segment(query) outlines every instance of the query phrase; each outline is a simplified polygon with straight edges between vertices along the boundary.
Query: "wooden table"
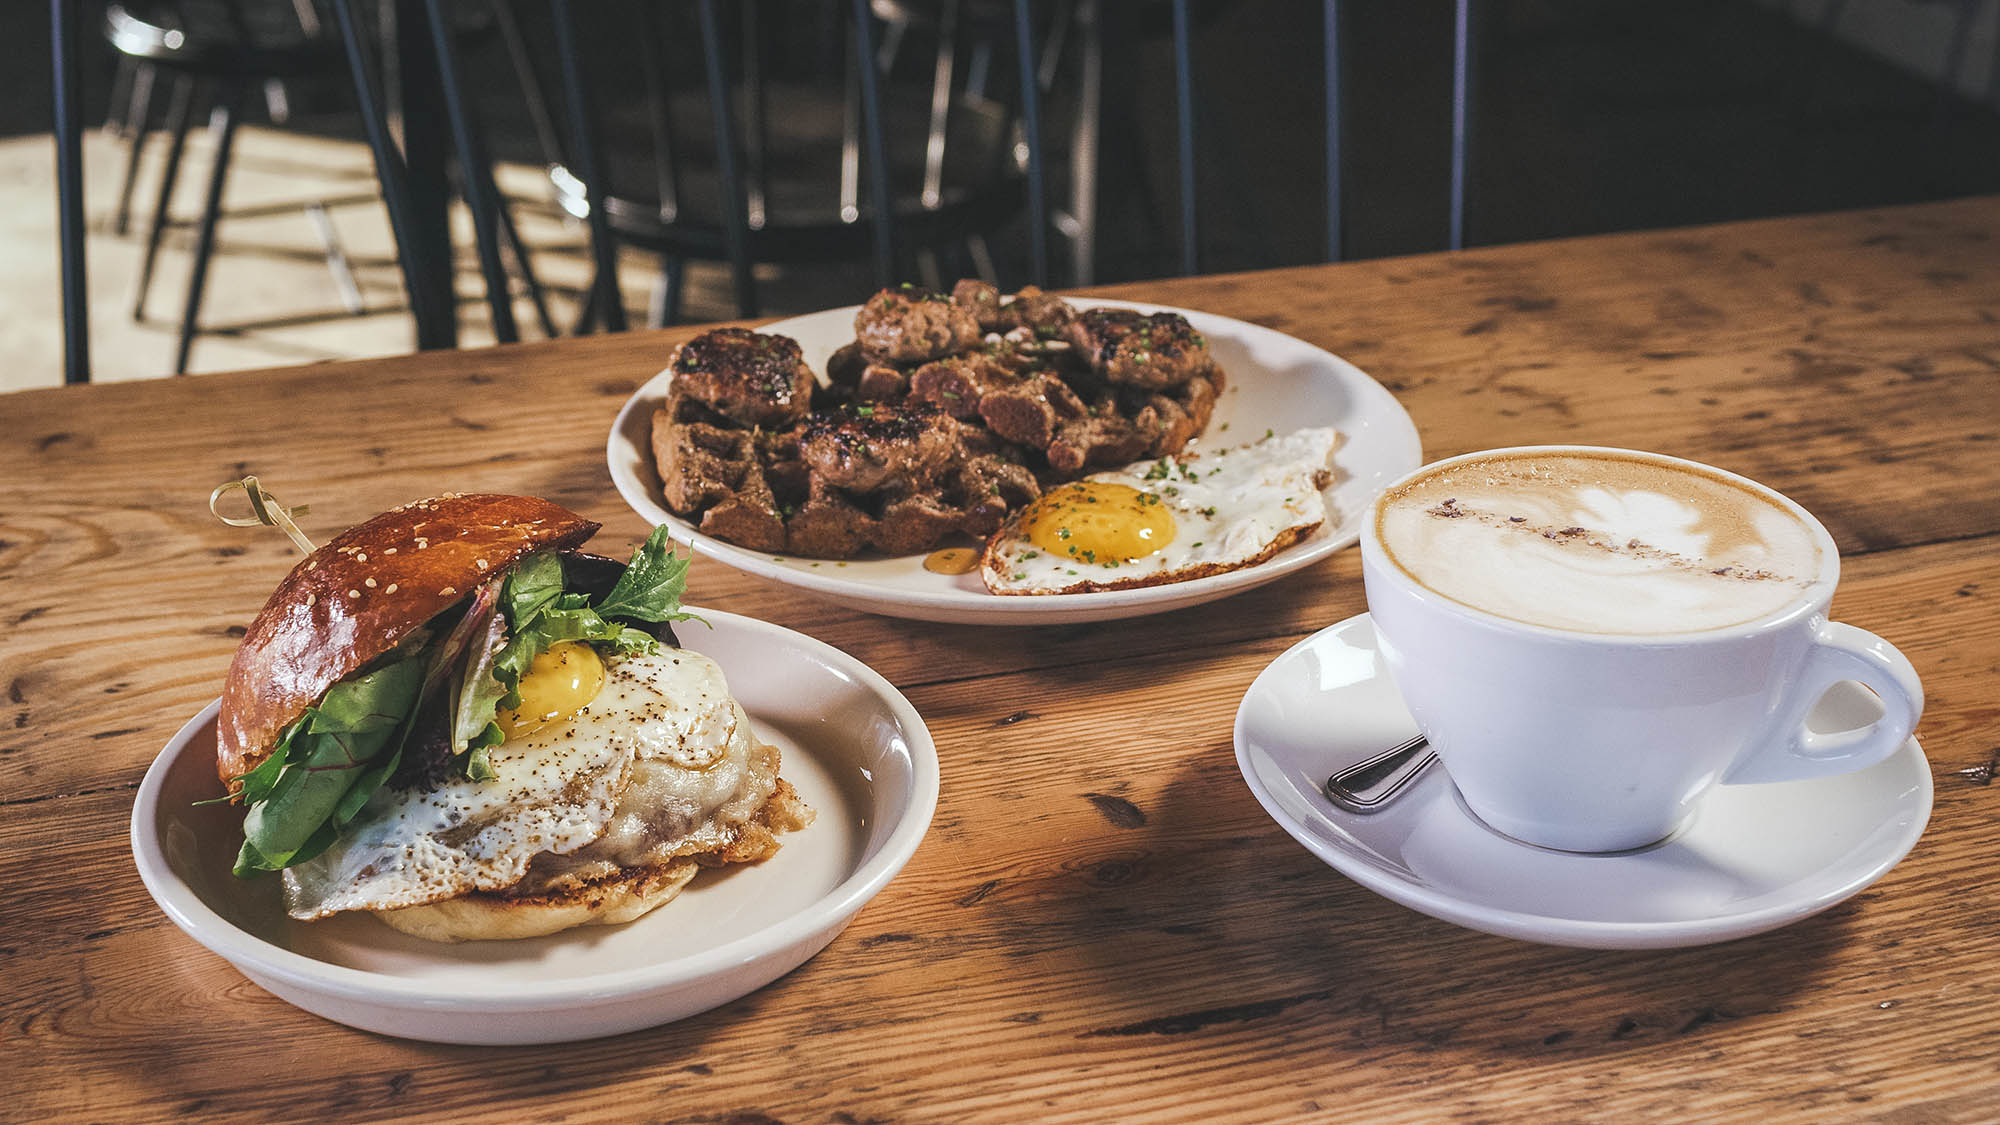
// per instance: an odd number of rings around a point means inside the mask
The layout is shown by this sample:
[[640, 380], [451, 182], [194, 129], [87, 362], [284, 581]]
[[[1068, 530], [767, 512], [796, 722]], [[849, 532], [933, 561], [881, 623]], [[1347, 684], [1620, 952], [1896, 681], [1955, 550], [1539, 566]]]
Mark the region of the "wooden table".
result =
[[1777, 486], [1822, 516], [1847, 556], [1835, 614], [1894, 640], [1918, 666], [1930, 696], [1920, 735], [1937, 783], [1936, 814], [1911, 858], [1866, 892], [1803, 924], [1722, 946], [1669, 952], [1588, 952], [1524, 944], [1454, 928], [1378, 898], [1312, 859], [1259, 810], [1230, 753], [1233, 710], [1257, 671], [1302, 636], [1365, 608], [1355, 551], [1257, 591], [1166, 617], [1077, 628], [973, 629], [859, 616], [702, 561], [691, 599], [810, 632], [865, 659], [904, 690], [932, 725], [946, 774], [934, 829], [908, 869], [817, 959], [765, 991], [681, 1024], [601, 1042], [542, 1049], [451, 1049], [353, 1032], [277, 1002], [174, 929], [141, 889], [124, 837], [135, 786], [170, 732], [217, 692], [236, 637], [293, 558], [282, 537], [221, 527], [204, 510], [213, 484], [256, 471], [324, 534], [396, 503], [450, 488], [536, 492], [607, 521], [598, 543], [621, 550], [645, 530], [612, 493], [601, 451], [612, 414], [688, 329], [193, 379], [25, 392], [0, 399], [0, 958], [0, 1119], [33, 1121], [161, 1118], [811, 1122], [1230, 1120], [2000, 1121], [2000, 786], [1994, 785], [2000, 717], [2000, 198], [1105, 289], [1262, 322], [1347, 355], [1393, 389], [1417, 420], [1430, 457], [1522, 442], [1577, 441], [1657, 449], [1713, 462]]

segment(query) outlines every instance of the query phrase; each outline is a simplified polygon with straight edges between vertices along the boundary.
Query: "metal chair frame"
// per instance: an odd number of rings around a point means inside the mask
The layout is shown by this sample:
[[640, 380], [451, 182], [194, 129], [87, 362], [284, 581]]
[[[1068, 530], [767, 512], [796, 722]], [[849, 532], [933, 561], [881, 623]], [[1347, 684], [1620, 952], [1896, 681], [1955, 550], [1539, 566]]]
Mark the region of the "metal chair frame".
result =
[[[1051, 222], [1070, 239], [1073, 281], [1085, 285], [1093, 279], [1096, 204], [1094, 198], [1102, 82], [1100, 0], [1077, 0], [1073, 13], [1082, 61], [1078, 115], [1071, 138], [1072, 188], [1066, 210], [1051, 215], [1046, 202], [1040, 99], [1062, 45], [1052, 37], [1037, 69], [1031, 51], [1019, 51], [1032, 280], [1047, 280], [1047, 235]], [[565, 147], [546, 111], [535, 114], [538, 137], [557, 165], [551, 173], [582, 195], [596, 263], [581, 331], [597, 319], [613, 331], [625, 327], [617, 286], [613, 215], [630, 219], [629, 210], [603, 194], [587, 86], [577, 62], [569, 0], [552, 0], [572, 137]], [[744, 169], [735, 168], [735, 115], [725, 74], [714, 0], [696, 0], [714, 119], [724, 193], [744, 206], [726, 209], [720, 249], [731, 265], [738, 302], [747, 316], [757, 308], [749, 242], [762, 208], [762, 98], [752, 98]], [[88, 379], [87, 314], [83, 308], [81, 242], [79, 107], [75, 61], [76, 0], [51, 0], [66, 329], [66, 380]], [[1477, 27], [1472, 0], [1454, 0], [1450, 210], [1447, 246], [1464, 247], [1470, 187]], [[850, 74], [850, 133], [863, 139], [843, 146], [841, 206], [845, 222], [859, 222], [860, 157], [865, 148], [871, 169], [870, 202], [875, 215], [891, 215], [876, 68], [858, 65]], [[1188, 273], [1199, 268], [1199, 212], [1194, 180], [1193, 29], [1187, 0], [1173, 0], [1181, 266]], [[1342, 71], [1339, 0], [1323, 0], [1326, 260], [1339, 260], [1344, 253]], [[489, 298], [505, 284], [495, 284], [500, 235], [507, 235], [521, 269], [527, 260], [491, 182], [462, 98], [453, 98], [453, 134], [464, 165], [486, 170], [467, 195], [484, 197], [473, 207]], [[405, 259], [413, 254], [392, 186], [399, 167], [380, 109], [371, 104], [363, 114]], [[867, 0], [852, 0], [854, 55], [873, 60], [898, 48], [905, 25], [892, 22], [889, 40], [877, 46]], [[932, 122], [944, 106], [956, 61], [946, 41], [955, 36], [957, 0], [946, 0], [939, 19], [953, 28], [941, 36]], [[661, 250], [663, 286], [655, 298], [655, 321], [665, 320], [677, 305], [685, 247]], [[679, 170], [667, 160], [659, 165], [656, 223], [671, 224], [679, 218]], [[330, 0], [339, 16], [358, 88], [369, 82], [350, 0]], [[871, 221], [870, 242], [878, 274], [886, 281], [894, 272], [894, 224]], [[178, 85], [167, 122], [175, 135], [168, 168], [176, 169], [186, 130], [186, 86]], [[943, 151], [937, 138], [926, 155], [922, 204], [937, 207]], [[1031, 43], [1034, 18], [1032, 0], [1010, 0], [1017, 44]], [[663, 153], [672, 151], [671, 123], [663, 112], [654, 116], [655, 144]], [[518, 71], [527, 54], [510, 19], [502, 27]], [[136, 70], [120, 98], [143, 103]], [[657, 45], [648, 32], [649, 70], [658, 67]], [[440, 0], [429, 0], [435, 38]], [[412, 309], [426, 318], [413, 285]], [[653, 90], [663, 101], [665, 90], [654, 74]], [[501, 10], [510, 0], [491, 0]]]
[[55, 139], [58, 191], [58, 224], [61, 249], [61, 284], [65, 326], [64, 383], [79, 384], [89, 382], [88, 313], [83, 245], [82, 92], [77, 38], [80, 0], [50, 0]]
[[[1088, 285], [1093, 280], [1095, 223], [1094, 179], [1099, 126], [1102, 40], [1097, 31], [1096, 0], [1084, 0], [1078, 21], [1083, 31], [1084, 75], [1072, 157], [1073, 193], [1071, 211], [1075, 283]], [[1193, 52], [1194, 29], [1189, 0], [1171, 0], [1175, 93], [1179, 266], [1182, 274], [1196, 274], [1200, 269], [1199, 204], [1195, 175], [1197, 154]], [[1473, 134], [1476, 27], [1472, 0], [1454, 0], [1452, 119], [1447, 247], [1455, 250], [1464, 247], [1471, 174], [1469, 156]], [[1343, 182], [1343, 49], [1340, 0], [1324, 0], [1322, 7], [1325, 261], [1339, 261], [1345, 253]]]
[[[315, 73], [338, 73], [340, 58], [336, 45], [325, 39], [310, 0], [294, 0], [292, 10], [303, 39], [276, 46], [258, 43], [239, 0], [223, 0], [222, 7], [234, 41], [189, 41], [183, 32], [146, 22], [116, 3], [106, 9], [107, 40], [134, 66], [125, 125], [131, 136], [131, 148], [113, 227], [125, 227], [139, 159], [150, 129], [150, 104], [153, 87], [161, 71], [173, 75], [173, 93], [165, 124], [171, 137], [154, 208], [147, 227], [145, 248], [132, 305], [132, 318], [142, 321], [165, 230], [174, 223], [167, 210], [177, 181], [197, 95], [211, 93], [210, 130], [213, 154], [179, 326], [174, 373], [185, 373], [190, 360], [221, 215], [221, 200], [237, 131], [247, 99], [261, 85], [269, 103], [282, 108], [284, 99], [272, 97], [272, 84]], [[359, 292], [322, 201], [303, 207], [322, 240], [324, 254], [346, 309], [352, 314], [364, 311]]]
[[[106, 33], [121, 56], [106, 130], [125, 135], [132, 145], [111, 226], [121, 234], [128, 228], [138, 160], [152, 130], [151, 103], [162, 70], [173, 73], [172, 96], [164, 123], [171, 139], [146, 239], [131, 315], [141, 320], [165, 229], [174, 223], [167, 210], [179, 174], [194, 106], [206, 86], [215, 90], [209, 126], [216, 151], [200, 219], [176, 352], [175, 373], [186, 371], [219, 222], [222, 189], [244, 100], [260, 81], [275, 109], [283, 106], [282, 92], [270, 89], [275, 76], [341, 70], [343, 55], [355, 88], [390, 217], [421, 348], [455, 343], [455, 312], [449, 300], [449, 262], [432, 262], [422, 247], [431, 241], [412, 216], [407, 168], [396, 152], [376, 87], [353, 0], [328, 0], [339, 26], [340, 42], [326, 35], [311, 0], [292, 0], [305, 42], [277, 48], [248, 46], [248, 25], [236, 0], [224, 0], [224, 10], [246, 38], [243, 44], [188, 44], [184, 37], [137, 19], [116, 5], [107, 11]], [[64, 381], [76, 385], [90, 380], [81, 160], [82, 102], [78, 39], [81, 0], [50, 0], [59, 237], [65, 341]], [[547, 334], [557, 334], [527, 253], [491, 178], [491, 167], [482, 159], [467, 162], [468, 196], [480, 196], [506, 243]], [[303, 207], [319, 234], [344, 305], [351, 312], [362, 312], [360, 296], [322, 202]], [[508, 0], [490, 0], [511, 59], [520, 71], [538, 124], [547, 118]], [[496, 331], [511, 326], [511, 317], [495, 312]], [[553, 143], [554, 129], [540, 129], [544, 144]], [[483, 257], [499, 258], [497, 243]]]
[[[780, 225], [768, 208], [766, 119], [769, 112], [756, 47], [754, 2], [732, 4], [731, 15], [749, 21], [742, 60], [742, 97], [730, 72], [721, 17], [713, 0], [695, 0], [696, 31], [715, 147], [722, 213], [713, 225], [695, 223], [688, 215], [673, 122], [666, 97], [661, 31], [643, 12], [637, 27], [647, 79], [657, 201], [642, 202], [606, 194], [593, 94], [577, 58], [578, 45], [571, 0], [552, 0], [566, 98], [570, 110], [569, 165], [551, 170], [559, 191], [590, 225], [596, 269], [581, 331], [601, 322], [612, 331], [622, 327], [615, 246], [622, 241], [650, 249], [662, 258], [662, 282], [652, 308], [656, 324], [671, 319], [678, 309], [682, 264], [689, 256], [728, 261], [736, 303], [742, 315], [755, 315], [759, 305], [752, 267], [759, 260], [815, 261], [862, 256], [871, 260], [883, 285], [895, 280], [899, 244], [921, 248], [990, 226], [1019, 206], [1018, 190], [1028, 193], [1032, 268], [1038, 281], [1046, 275], [1046, 208], [1040, 205], [1043, 167], [1035, 91], [1023, 99], [1021, 124], [1027, 156], [1021, 187], [948, 200], [943, 179], [961, 25], [959, 0], [942, 0], [921, 186], [900, 198], [889, 183], [881, 77], [875, 64], [886, 54], [867, 0], [852, 0], [842, 95], [843, 134], [828, 220]], [[1029, 15], [1027, 0], [1015, 0], [1015, 35]], [[1022, 82], [1030, 84], [1036, 68], [1030, 51]], [[969, 87], [977, 67], [967, 67], [964, 74]]]

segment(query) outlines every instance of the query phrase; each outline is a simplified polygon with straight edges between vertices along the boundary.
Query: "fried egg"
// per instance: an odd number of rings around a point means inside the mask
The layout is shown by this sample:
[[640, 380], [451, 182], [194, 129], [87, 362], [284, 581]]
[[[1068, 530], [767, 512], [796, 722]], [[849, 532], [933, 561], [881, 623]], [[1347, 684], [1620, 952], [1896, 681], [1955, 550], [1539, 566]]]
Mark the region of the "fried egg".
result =
[[1309, 535], [1326, 519], [1328, 509], [1322, 490], [1331, 480], [1331, 458], [1340, 438], [1332, 428], [1317, 428], [1266, 436], [1262, 441], [1199, 455], [1137, 463], [1057, 486], [1015, 513], [989, 538], [980, 563], [986, 588], [997, 594], [1051, 594], [1140, 587], [1189, 580], [1254, 565]]
[[[776, 786], [775, 766], [764, 762], [741, 709], [731, 698], [719, 667], [701, 655], [673, 648], [605, 665], [587, 645], [555, 646], [531, 667], [521, 682], [522, 707], [500, 718], [511, 736], [488, 753], [496, 776], [490, 780], [453, 779], [428, 792], [382, 787], [326, 853], [284, 871], [287, 910], [296, 919], [311, 920], [344, 910], [383, 910], [435, 902], [474, 891], [499, 891], [522, 881], [536, 855], [574, 853], [600, 840], [633, 817], [649, 820], [648, 841], [657, 844], [662, 832], [701, 839], [754, 815]], [[623, 800], [636, 788], [649, 796], [648, 809], [634, 809]]]

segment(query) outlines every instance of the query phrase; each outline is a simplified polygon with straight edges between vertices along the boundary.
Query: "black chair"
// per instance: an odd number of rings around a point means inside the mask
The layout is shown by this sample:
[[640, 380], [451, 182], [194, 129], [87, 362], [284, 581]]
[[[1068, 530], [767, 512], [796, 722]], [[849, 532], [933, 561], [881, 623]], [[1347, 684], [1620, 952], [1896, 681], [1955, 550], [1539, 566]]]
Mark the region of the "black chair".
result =
[[[438, 109], [448, 110], [450, 139], [459, 156], [457, 189], [473, 214], [495, 337], [504, 344], [518, 340], [511, 287], [498, 242], [503, 236], [546, 335], [557, 333], [525, 244], [518, 238], [506, 200], [498, 192], [490, 162], [469, 125], [468, 98], [458, 64], [458, 49], [467, 27], [456, 8], [448, 10], [442, 0], [379, 0], [386, 26], [371, 29], [362, 0], [323, 0], [332, 10], [353, 85], [358, 114], [372, 152], [421, 349], [453, 347], [457, 342], [456, 302], [449, 219], [445, 129]], [[499, 31], [544, 144], [552, 144], [553, 130], [514, 10], [514, 0], [487, 0], [486, 7]], [[391, 130], [391, 116], [401, 117], [401, 138]], [[383, 57], [378, 60], [371, 43], [379, 38]]]
[[[341, 77], [352, 61], [314, 0], [118, 0], [107, 7], [105, 30], [110, 45], [134, 65], [126, 123], [132, 146], [113, 224], [117, 229], [126, 211], [141, 150], [149, 131], [151, 91], [162, 76], [174, 85], [165, 124], [171, 139], [149, 228], [131, 315], [142, 320], [163, 234], [169, 225], [168, 204], [176, 183], [194, 105], [211, 101], [210, 130], [216, 144], [180, 326], [175, 373], [186, 371], [199, 318], [236, 128], [252, 92], [265, 90], [270, 103], [282, 107], [282, 99], [268, 96], [292, 81]], [[351, 314], [364, 312], [360, 294], [321, 204], [309, 203], [344, 305]], [[549, 335], [556, 332], [525, 249], [514, 236], [511, 220], [500, 206], [501, 221], [518, 271]], [[444, 17], [441, 10], [434, 13], [446, 33], [436, 41], [455, 51], [459, 41], [484, 36], [490, 21]], [[508, 0], [490, 0], [487, 13], [514, 47], [519, 47]], [[481, 163], [477, 175], [460, 177], [467, 198], [491, 190], [491, 170]], [[517, 338], [509, 302], [495, 316], [496, 334], [505, 342]], [[532, 97], [536, 86], [523, 82]]]
[[[1080, 78], [1071, 154], [1071, 201], [1058, 222], [1072, 235], [1072, 282], [1084, 286], [1094, 281], [1097, 145], [1103, 131], [1102, 74], [1104, 41], [1100, 0], [1077, 0], [1076, 19]], [[1195, 175], [1199, 159], [1195, 121], [1194, 55], [1199, 14], [1190, 0], [1167, 0], [1174, 73], [1178, 267], [1183, 274], [1197, 274], [1201, 268], [1199, 206]], [[1476, 29], [1472, 0], [1454, 0], [1452, 119], [1446, 246], [1456, 250], [1465, 246], [1473, 129]], [[1324, 158], [1325, 261], [1339, 261], [1344, 256], [1343, 149], [1343, 44], [1340, 0], [1323, 0], [1321, 25], [1324, 67], [1322, 114]]]
[[[135, 63], [131, 153], [119, 209], [122, 214], [147, 130], [150, 91], [159, 75], [170, 76], [174, 87], [167, 123], [171, 138], [156, 203], [151, 217], [132, 312], [134, 320], [142, 320], [191, 119], [198, 94], [212, 102], [209, 125], [215, 151], [197, 230], [195, 250], [181, 318], [174, 372], [185, 373], [197, 325], [234, 138], [251, 92], [270, 82], [338, 74], [342, 62], [337, 42], [319, 35], [318, 19], [309, 1], [280, 8], [237, 0], [191, 0], [146, 4], [141, 0], [120, 0], [106, 7], [105, 35], [112, 48]], [[342, 290], [352, 295], [349, 308], [358, 312], [359, 300], [350, 276]], [[344, 264], [331, 244], [330, 257], [340, 277]]]
[[[882, 285], [903, 278], [899, 245], [924, 262], [965, 249], [982, 273], [990, 269], [982, 240], [1027, 211], [1031, 281], [1046, 277], [1046, 211], [1041, 202], [1041, 145], [1029, 4], [974, 5], [942, 0], [935, 7], [933, 62], [923, 80], [881, 73], [877, 25], [867, 0], [853, 0], [849, 21], [832, 6], [794, 5], [781, 21], [754, 0], [618, 7], [618, 26], [635, 45], [647, 95], [639, 105], [606, 107], [593, 79], [606, 60], [584, 60], [577, 14], [569, 0], [552, 0], [555, 37], [569, 114], [565, 162], [550, 171], [561, 205], [590, 222], [596, 275], [580, 329], [625, 327], [615, 270], [617, 246], [628, 243], [660, 256], [662, 279], [652, 319], [663, 324], [678, 316], [681, 270], [688, 259], [728, 262], [739, 313], [758, 312], [753, 264], [871, 261]], [[818, 49], [801, 58], [769, 50], [767, 31], [812, 28]], [[1010, 84], [994, 61], [1012, 53], [1019, 77]], [[699, 73], [699, 90], [682, 89], [681, 76]], [[969, 67], [963, 57], [976, 51], [985, 65]], [[609, 6], [590, 5], [590, 13], [602, 19]]]

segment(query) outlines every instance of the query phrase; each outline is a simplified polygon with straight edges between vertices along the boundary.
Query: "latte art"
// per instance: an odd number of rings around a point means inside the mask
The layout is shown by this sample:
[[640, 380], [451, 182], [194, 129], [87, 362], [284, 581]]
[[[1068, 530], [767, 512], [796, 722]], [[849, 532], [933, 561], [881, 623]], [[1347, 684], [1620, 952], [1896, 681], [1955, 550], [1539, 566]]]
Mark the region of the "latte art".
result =
[[1585, 632], [1636, 635], [1696, 632], [1750, 622], [1789, 606], [1818, 579], [1821, 547], [1806, 524], [1778, 502], [1731, 479], [1664, 461], [1579, 451], [1510, 454], [1455, 463], [1401, 485], [1384, 499], [1377, 530], [1389, 558], [1422, 586], [1468, 606], [1525, 623]]

